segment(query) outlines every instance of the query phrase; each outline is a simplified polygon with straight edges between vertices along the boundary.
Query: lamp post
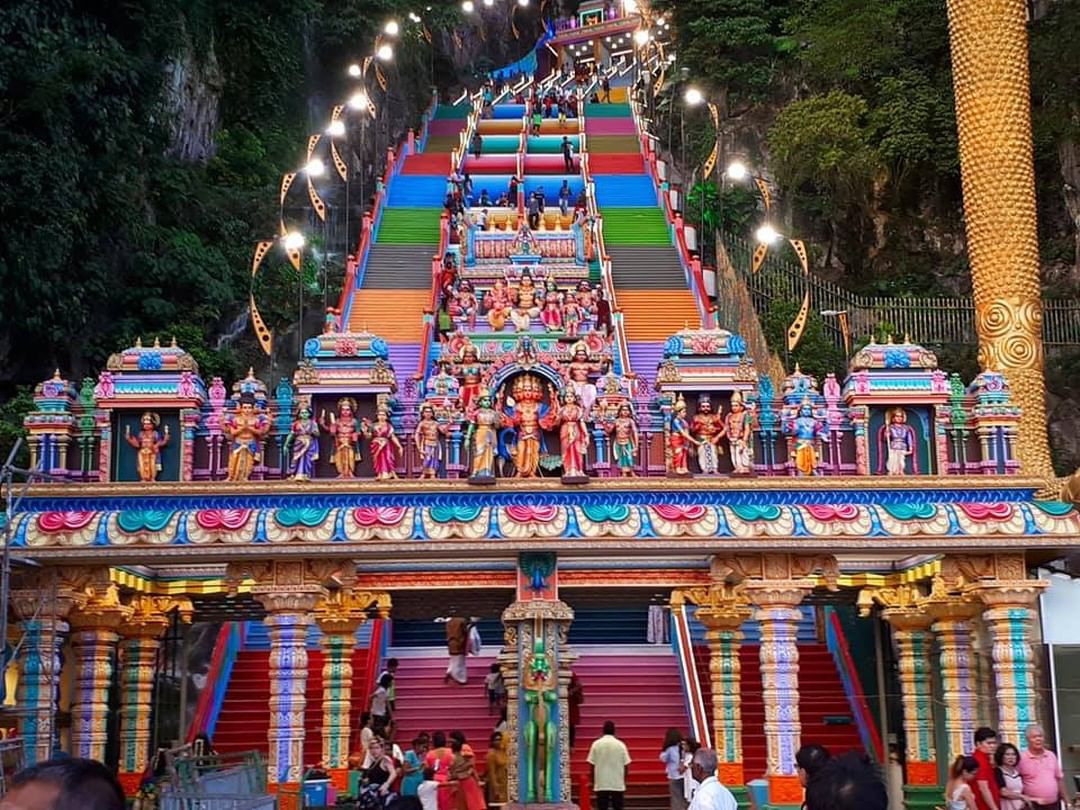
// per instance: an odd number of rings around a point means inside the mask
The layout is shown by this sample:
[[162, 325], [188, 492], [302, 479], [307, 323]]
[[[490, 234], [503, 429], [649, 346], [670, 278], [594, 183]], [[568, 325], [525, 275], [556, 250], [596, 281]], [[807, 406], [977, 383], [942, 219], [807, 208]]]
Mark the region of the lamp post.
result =
[[[302, 357], [303, 339], [303, 258], [301, 253], [300, 269], [298, 276], [298, 314], [297, 337], [297, 352], [298, 362]], [[302, 251], [306, 243], [304, 235], [297, 231], [291, 231], [281, 238], [281, 242], [286, 251]]]

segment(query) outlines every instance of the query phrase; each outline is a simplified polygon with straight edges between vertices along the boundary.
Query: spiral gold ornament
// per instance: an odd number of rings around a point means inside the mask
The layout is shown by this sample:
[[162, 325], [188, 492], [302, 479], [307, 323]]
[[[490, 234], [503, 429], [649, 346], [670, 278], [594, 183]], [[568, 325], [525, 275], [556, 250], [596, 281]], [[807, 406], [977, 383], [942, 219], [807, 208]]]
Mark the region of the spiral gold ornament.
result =
[[1015, 0], [947, 0], [966, 231], [972, 271], [980, 361], [985, 368], [1005, 373], [1010, 383], [1014, 401], [1024, 409], [1016, 447], [1024, 473], [1049, 478], [1053, 475], [1047, 431], [1036, 216], [1025, 4]]

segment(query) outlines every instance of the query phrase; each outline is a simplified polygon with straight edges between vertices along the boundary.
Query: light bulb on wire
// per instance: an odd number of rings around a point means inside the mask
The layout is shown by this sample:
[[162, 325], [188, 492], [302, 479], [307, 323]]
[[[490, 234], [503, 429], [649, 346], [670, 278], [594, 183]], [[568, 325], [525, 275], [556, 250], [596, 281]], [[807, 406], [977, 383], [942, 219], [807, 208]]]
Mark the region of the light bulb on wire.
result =
[[475, 9], [475, 5], [473, 0], [464, 0], [461, 5], [462, 9], [465, 13], [469, 14], [473, 13]]
[[304, 166], [304, 170], [310, 177], [321, 177], [326, 171], [325, 163], [319, 158], [313, 158]]
[[349, 65], [348, 70], [348, 75], [353, 78], [359, 78], [362, 73], [361, 65], [355, 63]]
[[376, 57], [382, 61], [390, 61], [393, 57], [393, 48], [388, 44], [381, 44], [376, 52]]
[[395, 20], [390, 20], [385, 24], [384, 33], [390, 36], [397, 36], [400, 31], [400, 24]]
[[297, 231], [293, 231], [285, 235], [282, 240], [283, 246], [290, 251], [296, 251], [303, 248], [306, 240], [303, 234]]
[[349, 107], [354, 110], [360, 110], [366, 108], [368, 105], [368, 98], [365, 92], [359, 91], [351, 96], [347, 102]]
[[337, 119], [330, 122], [326, 130], [326, 134], [332, 137], [342, 137], [345, 133], [346, 129], [344, 121]]

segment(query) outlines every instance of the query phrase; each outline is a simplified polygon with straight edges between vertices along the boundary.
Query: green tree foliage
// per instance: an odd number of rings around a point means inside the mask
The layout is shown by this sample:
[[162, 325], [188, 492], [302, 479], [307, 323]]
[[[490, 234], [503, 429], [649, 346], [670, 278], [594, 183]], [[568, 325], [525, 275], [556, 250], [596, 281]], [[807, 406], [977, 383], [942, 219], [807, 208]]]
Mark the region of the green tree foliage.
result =
[[774, 299], [761, 322], [769, 346], [774, 348], [785, 361], [785, 366], [792, 370], [797, 362], [803, 371], [816, 377], [820, 385], [827, 373], [843, 374], [845, 359], [843, 352], [827, 334], [823, 318], [812, 310], [809, 316], [801, 340], [792, 353], [785, 352], [787, 330], [799, 313], [801, 302]]

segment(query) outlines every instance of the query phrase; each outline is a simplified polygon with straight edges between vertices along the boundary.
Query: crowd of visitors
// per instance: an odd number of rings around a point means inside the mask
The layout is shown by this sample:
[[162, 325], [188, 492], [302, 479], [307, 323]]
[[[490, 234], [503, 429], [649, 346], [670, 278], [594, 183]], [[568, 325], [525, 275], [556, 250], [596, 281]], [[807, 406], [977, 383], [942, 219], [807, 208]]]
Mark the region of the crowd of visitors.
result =
[[1063, 802], [1068, 801], [1063, 772], [1057, 756], [1045, 746], [1045, 733], [1040, 725], [1031, 725], [1025, 732], [1027, 747], [1022, 753], [1013, 743], [1000, 741], [996, 731], [988, 727], [981, 727], [974, 732], [974, 750], [971, 754], [958, 757], [951, 766], [945, 797], [948, 810], [1059, 810]]

